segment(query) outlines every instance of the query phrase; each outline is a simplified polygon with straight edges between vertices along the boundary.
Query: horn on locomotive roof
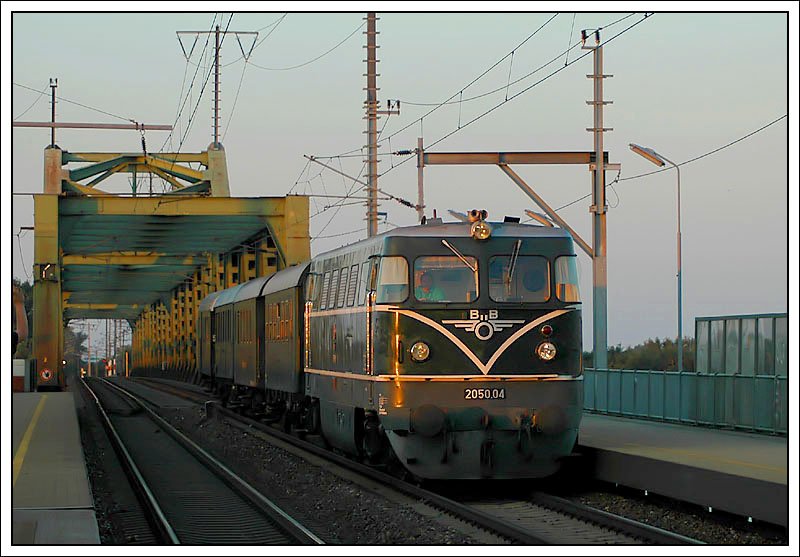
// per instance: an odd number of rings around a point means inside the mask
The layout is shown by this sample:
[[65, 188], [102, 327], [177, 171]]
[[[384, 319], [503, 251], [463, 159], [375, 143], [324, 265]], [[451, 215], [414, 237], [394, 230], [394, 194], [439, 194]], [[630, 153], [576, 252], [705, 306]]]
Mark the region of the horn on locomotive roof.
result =
[[474, 209], [469, 212], [468, 217], [470, 222], [475, 222], [479, 220], [485, 220], [488, 216], [488, 212], [485, 210], [480, 210]]

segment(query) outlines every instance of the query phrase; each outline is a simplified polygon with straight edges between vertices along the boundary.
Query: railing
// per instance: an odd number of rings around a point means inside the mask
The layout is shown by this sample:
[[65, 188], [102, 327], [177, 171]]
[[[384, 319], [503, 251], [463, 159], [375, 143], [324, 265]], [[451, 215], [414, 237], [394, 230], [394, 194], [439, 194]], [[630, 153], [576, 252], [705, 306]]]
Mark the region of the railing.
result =
[[703, 426], [732, 428], [764, 433], [787, 435], [788, 395], [787, 375], [755, 375], [639, 370], [589, 369], [584, 370], [584, 410], [613, 415]]

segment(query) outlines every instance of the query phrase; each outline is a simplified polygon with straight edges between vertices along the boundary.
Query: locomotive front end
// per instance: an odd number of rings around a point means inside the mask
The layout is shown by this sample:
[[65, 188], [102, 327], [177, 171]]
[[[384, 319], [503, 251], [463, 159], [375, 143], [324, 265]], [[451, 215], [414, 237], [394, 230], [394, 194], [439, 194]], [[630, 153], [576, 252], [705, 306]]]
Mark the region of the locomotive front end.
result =
[[394, 237], [384, 246], [375, 280], [375, 301], [372, 313], [372, 369], [379, 422], [398, 460], [415, 476], [428, 479], [527, 478], [548, 476], [558, 470], [560, 458], [570, 454], [576, 441], [583, 404], [581, 357], [581, 318], [576, 259], [571, 238], [563, 230], [506, 223], [489, 223], [478, 217], [472, 224], [425, 226], [414, 237]]

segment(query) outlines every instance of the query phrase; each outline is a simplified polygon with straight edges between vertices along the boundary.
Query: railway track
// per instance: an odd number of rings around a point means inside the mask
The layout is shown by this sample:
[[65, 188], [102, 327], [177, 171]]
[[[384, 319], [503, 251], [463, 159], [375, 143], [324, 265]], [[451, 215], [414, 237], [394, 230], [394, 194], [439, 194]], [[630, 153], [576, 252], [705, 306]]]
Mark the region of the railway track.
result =
[[234, 412], [212, 401], [198, 389], [160, 380], [142, 379], [137, 382], [205, 405], [207, 414], [228, 418], [230, 425], [251, 433], [255, 430], [354, 472], [359, 476], [369, 478], [437, 508], [456, 518], [474, 524], [514, 543], [530, 545], [552, 544], [559, 545], [620, 544], [688, 545], [701, 543], [692, 539], [606, 512], [540, 492], [521, 498], [493, 500], [482, 497], [478, 500], [448, 497], [398, 479], [384, 472], [335, 454], [316, 445]]
[[322, 540], [246, 483], [223, 464], [215, 459], [156, 414], [139, 398], [105, 380], [93, 379], [89, 381], [82, 380], [83, 386], [95, 401], [111, 440], [147, 512], [161, 544], [215, 544], [223, 545], [246, 544], [273, 544], [277, 545], [322, 544]]

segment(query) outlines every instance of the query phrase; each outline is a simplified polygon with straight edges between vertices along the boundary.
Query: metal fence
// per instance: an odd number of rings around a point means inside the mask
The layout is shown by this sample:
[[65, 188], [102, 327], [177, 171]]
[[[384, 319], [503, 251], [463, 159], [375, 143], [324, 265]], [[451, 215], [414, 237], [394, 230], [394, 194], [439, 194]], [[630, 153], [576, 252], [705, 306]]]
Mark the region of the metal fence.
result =
[[764, 314], [756, 315], [696, 318], [696, 353], [697, 371], [609, 370], [585, 369], [584, 386], [584, 410], [628, 417], [651, 419], [697, 425], [734, 428], [776, 434], [786, 434], [788, 417], [788, 371], [787, 314]]

